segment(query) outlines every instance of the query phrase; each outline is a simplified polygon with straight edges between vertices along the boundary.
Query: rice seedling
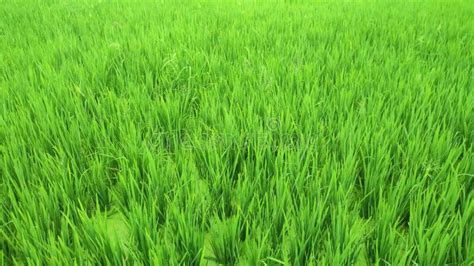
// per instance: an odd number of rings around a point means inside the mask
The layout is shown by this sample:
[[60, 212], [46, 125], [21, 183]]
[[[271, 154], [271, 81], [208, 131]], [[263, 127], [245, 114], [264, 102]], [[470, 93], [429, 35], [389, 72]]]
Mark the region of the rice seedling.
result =
[[473, 5], [468, 1], [352, 1], [266, 0], [91, 1], [23, 0], [0, 2], [0, 265], [87, 265], [92, 264], [115, 265], [474, 265], [474, 102]]

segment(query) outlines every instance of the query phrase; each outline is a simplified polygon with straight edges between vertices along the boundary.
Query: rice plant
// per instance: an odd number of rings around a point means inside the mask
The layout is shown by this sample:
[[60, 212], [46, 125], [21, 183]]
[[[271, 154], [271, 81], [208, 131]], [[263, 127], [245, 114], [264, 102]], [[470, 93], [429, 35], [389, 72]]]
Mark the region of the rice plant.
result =
[[415, 1], [209, 0], [93, 1], [24, 0], [0, 2], [0, 265], [376, 265], [474, 265], [474, 26], [474, 5], [469, 1]]

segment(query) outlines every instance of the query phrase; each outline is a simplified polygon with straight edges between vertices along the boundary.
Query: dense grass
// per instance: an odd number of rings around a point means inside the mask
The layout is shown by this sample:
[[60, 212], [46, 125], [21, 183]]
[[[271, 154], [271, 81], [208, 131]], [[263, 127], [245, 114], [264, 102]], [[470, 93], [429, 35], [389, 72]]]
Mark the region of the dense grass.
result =
[[0, 264], [77, 265], [89, 264], [202, 265], [210, 264], [273, 265], [332, 265], [365, 264], [472, 265], [474, 261], [474, 169], [473, 6], [470, 1], [406, 2], [224, 1], [0, 1]]

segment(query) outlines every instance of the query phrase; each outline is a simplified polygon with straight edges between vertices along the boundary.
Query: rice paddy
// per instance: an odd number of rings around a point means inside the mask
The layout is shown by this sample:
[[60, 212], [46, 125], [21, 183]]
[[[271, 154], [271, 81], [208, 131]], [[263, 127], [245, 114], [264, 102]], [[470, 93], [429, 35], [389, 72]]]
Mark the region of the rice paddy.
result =
[[474, 107], [473, 66], [474, 6], [471, 1], [304, 1], [262, 0], [92, 1], [26, 1], [0, 1], [0, 265], [474, 265]]

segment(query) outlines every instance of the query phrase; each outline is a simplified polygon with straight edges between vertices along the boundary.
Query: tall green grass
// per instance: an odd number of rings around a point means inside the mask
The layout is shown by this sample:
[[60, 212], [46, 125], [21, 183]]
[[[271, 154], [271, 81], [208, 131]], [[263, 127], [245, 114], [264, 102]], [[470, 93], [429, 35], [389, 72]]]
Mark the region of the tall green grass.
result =
[[204, 265], [369, 265], [472, 265], [474, 261], [474, 170], [473, 5], [468, 1], [399, 2], [395, 1], [220, 1], [0, 1], [0, 264], [81, 265], [85, 264]]

